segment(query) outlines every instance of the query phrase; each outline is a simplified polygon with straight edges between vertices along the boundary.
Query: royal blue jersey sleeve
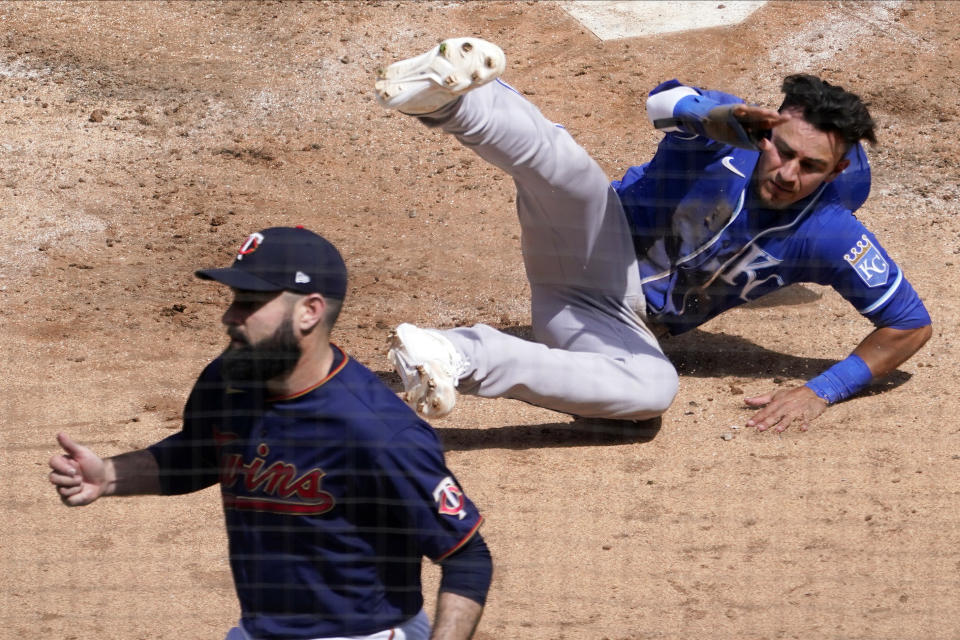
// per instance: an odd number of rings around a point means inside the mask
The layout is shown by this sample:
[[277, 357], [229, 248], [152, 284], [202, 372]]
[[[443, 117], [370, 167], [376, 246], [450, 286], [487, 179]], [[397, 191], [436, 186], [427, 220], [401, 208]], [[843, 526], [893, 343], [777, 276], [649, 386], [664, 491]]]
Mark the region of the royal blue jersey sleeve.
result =
[[827, 206], [818, 212], [817, 220], [807, 228], [804, 240], [809, 250], [808, 265], [815, 281], [821, 284], [830, 285], [876, 326], [900, 329], [911, 329], [929, 325], [931, 320], [926, 308], [898, 265], [887, 253], [875, 236], [847, 210], [840, 206]]
[[453, 554], [473, 536], [482, 522], [482, 517], [459, 485], [454, 475], [445, 465], [441, 445], [434, 431], [419, 419], [414, 425], [398, 433], [390, 444], [380, 454], [386, 493], [392, 501], [401, 506], [405, 517], [404, 527], [411, 529], [421, 548], [421, 554], [438, 563]]
[[183, 494], [203, 489], [218, 482], [217, 458], [213, 433], [209, 427], [212, 414], [223, 413], [216, 398], [223, 393], [222, 385], [218, 382], [219, 376], [215, 375], [216, 363], [208, 366], [194, 385], [183, 412], [183, 425], [180, 431], [147, 448], [157, 461], [162, 495]]

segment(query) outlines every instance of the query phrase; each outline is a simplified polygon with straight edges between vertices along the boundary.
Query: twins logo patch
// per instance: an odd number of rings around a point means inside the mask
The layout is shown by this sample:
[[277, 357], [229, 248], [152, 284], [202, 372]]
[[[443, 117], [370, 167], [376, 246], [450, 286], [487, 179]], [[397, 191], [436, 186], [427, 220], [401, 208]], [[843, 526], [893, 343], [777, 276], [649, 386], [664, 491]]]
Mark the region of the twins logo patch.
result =
[[851, 250], [843, 256], [845, 261], [853, 267], [858, 276], [871, 288], [881, 286], [887, 283], [890, 269], [889, 264], [864, 233]]
[[460, 520], [466, 518], [466, 513], [464, 508], [465, 502], [464, 496], [462, 491], [455, 483], [452, 478], [448, 476], [443, 479], [433, 491], [433, 496], [438, 506], [439, 514], [455, 516]]
[[260, 245], [264, 239], [263, 235], [257, 232], [250, 234], [238, 251], [237, 260], [242, 260], [243, 256], [254, 252]]

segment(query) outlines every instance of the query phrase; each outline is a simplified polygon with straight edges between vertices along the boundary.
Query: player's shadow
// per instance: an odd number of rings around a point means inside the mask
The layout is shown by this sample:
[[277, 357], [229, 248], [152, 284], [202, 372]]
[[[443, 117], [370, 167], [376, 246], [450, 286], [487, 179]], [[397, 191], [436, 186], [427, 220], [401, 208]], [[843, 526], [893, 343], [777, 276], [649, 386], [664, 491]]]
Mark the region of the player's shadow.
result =
[[[704, 378], [721, 377], [766, 378], [774, 381], [780, 378], [809, 380], [835, 364], [836, 360], [798, 356], [772, 350], [738, 336], [695, 329], [678, 336], [664, 338], [660, 342], [664, 352], [676, 368], [682, 380], [683, 376]], [[822, 295], [801, 286], [794, 285], [744, 305], [755, 308], [797, 305], [815, 302]], [[900, 386], [911, 378], [912, 374], [897, 370], [873, 384], [859, 395], [873, 395]], [[502, 332], [532, 341], [532, 329], [528, 324], [500, 328]]]
[[[721, 377], [762, 378], [772, 379], [772, 386], [779, 383], [779, 379], [806, 380], [813, 378], [836, 363], [834, 359], [804, 357], [774, 351], [738, 336], [695, 329], [687, 333], [663, 340], [661, 344], [665, 353], [676, 368], [681, 377], [696, 377], [704, 378]], [[901, 386], [913, 376], [908, 372], [897, 370], [873, 384], [859, 395], [873, 395]]]
[[[772, 385], [779, 384], [778, 378], [807, 380], [816, 376], [834, 364], [836, 360], [798, 356], [774, 351], [737, 336], [695, 329], [679, 336], [661, 339], [662, 348], [681, 376], [708, 378], [729, 376], [734, 377], [771, 379]], [[799, 284], [794, 284], [747, 303], [744, 307], [754, 309], [815, 304], [823, 297], [822, 293]], [[897, 370], [871, 386], [859, 395], [873, 395], [899, 386], [911, 378], [911, 374]]]
[[[435, 425], [446, 450], [469, 450], [495, 448], [516, 449], [613, 445], [650, 442], [657, 435], [661, 426], [661, 418], [637, 422], [627, 421], [583, 418], [570, 416], [568, 421], [537, 424], [512, 425], [483, 428], [460, 428]], [[399, 394], [403, 389], [399, 376], [393, 370], [374, 372], [391, 389]]]
[[657, 435], [661, 426], [661, 418], [638, 422], [576, 418], [571, 421], [531, 425], [518, 425], [471, 429], [443, 427], [436, 429], [447, 451], [458, 451], [482, 449], [532, 449], [568, 447], [622, 445], [650, 442]]

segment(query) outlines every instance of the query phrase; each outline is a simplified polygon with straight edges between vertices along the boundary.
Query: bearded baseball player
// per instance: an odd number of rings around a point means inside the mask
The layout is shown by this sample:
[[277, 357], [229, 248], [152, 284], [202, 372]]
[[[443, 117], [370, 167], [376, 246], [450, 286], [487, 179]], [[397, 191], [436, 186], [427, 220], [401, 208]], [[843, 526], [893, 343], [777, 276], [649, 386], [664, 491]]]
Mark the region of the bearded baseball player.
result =
[[[197, 276], [231, 286], [234, 298], [222, 319], [230, 339], [229, 347], [202, 372], [186, 403], [181, 431], [145, 449], [103, 459], [63, 434], [57, 436], [65, 452], [50, 459], [50, 479], [66, 506], [87, 505], [104, 496], [142, 494], [184, 494], [219, 483], [229, 541], [230, 562], [242, 616], [239, 625], [228, 632], [227, 640], [278, 639], [464, 640], [471, 637], [481, 614], [492, 573], [491, 557], [478, 531], [482, 518], [446, 465], [436, 433], [370, 371], [328, 340], [347, 288], [347, 271], [338, 250], [325, 239], [305, 229], [278, 227], [252, 234], [242, 246], [231, 267], [198, 271]], [[420, 575], [422, 555], [440, 564], [442, 576], [433, 630], [423, 609]]]
[[870, 188], [870, 169], [860, 141], [875, 142], [873, 120], [859, 97], [810, 75], [792, 75], [783, 81], [785, 97], [779, 111], [748, 105], [734, 96], [668, 81], [653, 89], [646, 104], [649, 121], [665, 134], [653, 159], [613, 183], [562, 126], [550, 122], [532, 104], [498, 78], [505, 66], [504, 53], [495, 45], [476, 38], [449, 39], [421, 56], [395, 63], [382, 71], [375, 87], [379, 102], [450, 134], [515, 180], [525, 270], [530, 284], [534, 342], [521, 340], [482, 324], [442, 331], [401, 324], [395, 331], [389, 356], [404, 382], [406, 402], [425, 415], [439, 417], [453, 409], [457, 391], [488, 397], [507, 397], [583, 417], [640, 420], [660, 415], [669, 407], [677, 391], [677, 373], [658, 345], [658, 337], [683, 333], [731, 308], [796, 282], [830, 285], [876, 326], [851, 355], [800, 386], [745, 399], [758, 410], [747, 426], [781, 431], [794, 424], [803, 430], [830, 405], [853, 395], [912, 356], [932, 335], [929, 314], [899, 267], [852, 212], [864, 203]]

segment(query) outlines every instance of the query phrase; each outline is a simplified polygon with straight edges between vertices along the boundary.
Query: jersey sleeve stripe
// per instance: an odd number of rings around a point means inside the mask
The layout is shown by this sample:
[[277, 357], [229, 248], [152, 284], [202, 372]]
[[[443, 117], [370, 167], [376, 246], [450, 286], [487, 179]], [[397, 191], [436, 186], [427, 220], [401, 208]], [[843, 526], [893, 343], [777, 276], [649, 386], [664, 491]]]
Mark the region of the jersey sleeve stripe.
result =
[[484, 521], [484, 517], [481, 515], [475, 525], [456, 545], [436, 559], [435, 562], [441, 562], [455, 553], [472, 538]]
[[903, 271], [898, 271], [897, 277], [893, 285], [889, 288], [887, 292], [876, 301], [864, 309], [858, 310], [862, 314], [867, 314], [872, 312], [884, 305], [893, 295], [899, 287], [903, 279]]

